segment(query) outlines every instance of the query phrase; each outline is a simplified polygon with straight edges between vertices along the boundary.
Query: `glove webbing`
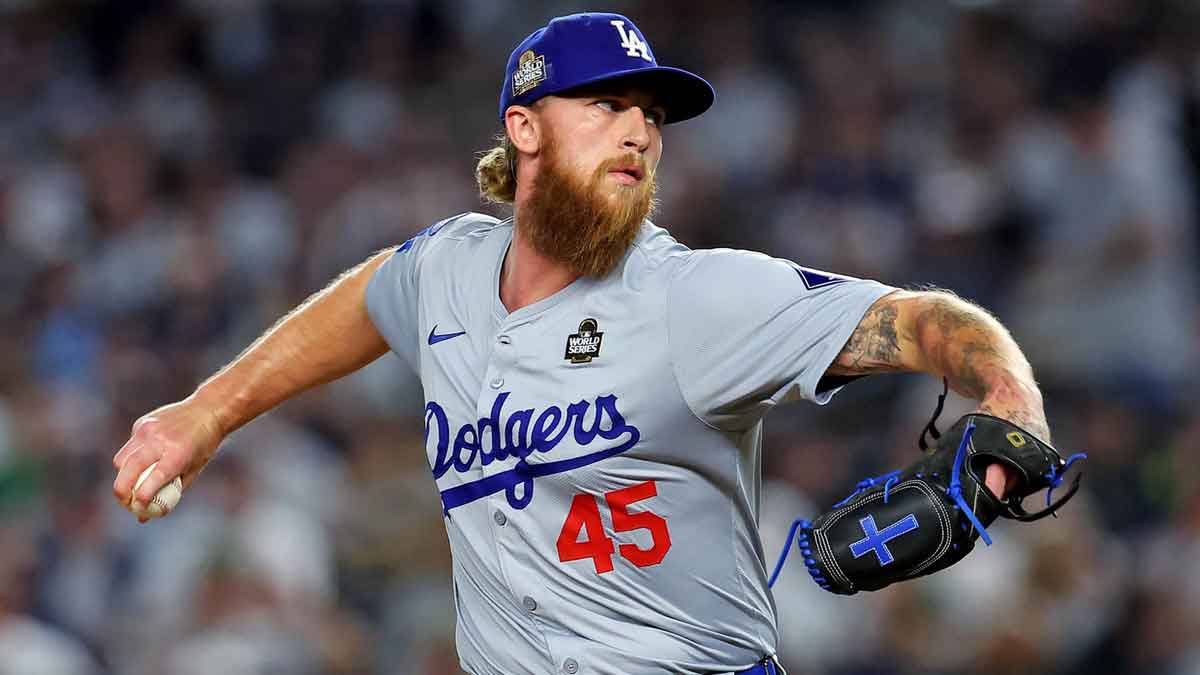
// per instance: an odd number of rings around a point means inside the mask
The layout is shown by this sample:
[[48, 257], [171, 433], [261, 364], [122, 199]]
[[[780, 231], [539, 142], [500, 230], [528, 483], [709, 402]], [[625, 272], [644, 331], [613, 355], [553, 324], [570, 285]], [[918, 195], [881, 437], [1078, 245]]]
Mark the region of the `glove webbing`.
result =
[[[1065, 463], [1060, 466], [1052, 466], [1044, 476], [1050, 483], [1047, 493], [1046, 500], [1047, 507], [1051, 507], [1051, 496], [1054, 490], [1061, 485], [1067, 472], [1073, 463], [1079, 460], [1088, 458], [1086, 453], [1075, 453], [1066, 459]], [[1057, 518], [1057, 511], [1051, 514]]]

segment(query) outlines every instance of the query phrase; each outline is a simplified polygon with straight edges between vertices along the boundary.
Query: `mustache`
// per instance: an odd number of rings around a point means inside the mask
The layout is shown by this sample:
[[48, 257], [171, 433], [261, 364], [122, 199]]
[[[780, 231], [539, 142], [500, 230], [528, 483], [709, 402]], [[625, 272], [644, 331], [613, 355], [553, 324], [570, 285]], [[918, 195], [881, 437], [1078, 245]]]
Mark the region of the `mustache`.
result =
[[640, 180], [650, 179], [654, 179], [654, 172], [649, 170], [645, 157], [635, 152], [630, 152], [623, 155], [602, 162], [595, 172], [597, 176], [602, 176], [613, 170], [621, 170], [634, 169]]

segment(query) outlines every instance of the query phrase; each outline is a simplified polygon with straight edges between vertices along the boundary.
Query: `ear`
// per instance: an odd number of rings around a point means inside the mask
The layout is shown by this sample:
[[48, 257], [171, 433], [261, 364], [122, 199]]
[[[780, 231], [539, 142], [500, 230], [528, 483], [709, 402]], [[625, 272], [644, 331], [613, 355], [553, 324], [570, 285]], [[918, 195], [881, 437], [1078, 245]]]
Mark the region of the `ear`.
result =
[[505, 125], [507, 134], [516, 150], [520, 153], [534, 155], [539, 150], [541, 142], [541, 135], [540, 122], [532, 108], [518, 105], [512, 105], [505, 111]]

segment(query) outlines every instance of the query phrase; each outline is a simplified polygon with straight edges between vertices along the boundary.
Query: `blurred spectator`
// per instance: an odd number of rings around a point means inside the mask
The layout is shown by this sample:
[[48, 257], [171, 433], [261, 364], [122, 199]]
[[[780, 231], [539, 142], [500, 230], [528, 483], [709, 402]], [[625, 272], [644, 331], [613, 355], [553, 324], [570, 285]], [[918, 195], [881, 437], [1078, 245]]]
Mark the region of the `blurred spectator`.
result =
[[7, 675], [43, 675], [47, 673], [60, 673], [64, 675], [91, 675], [102, 672], [98, 663], [82, 642], [60, 628], [35, 618], [30, 613], [32, 600], [31, 593], [38, 570], [37, 552], [32, 545], [32, 531], [22, 523], [0, 522], [0, 538], [5, 544], [0, 550], [0, 656], [0, 673]]
[[1058, 379], [1091, 386], [1134, 385], [1147, 396], [1170, 397], [1183, 389], [1195, 358], [1196, 326], [1194, 208], [1187, 192], [1193, 180], [1167, 138], [1172, 132], [1170, 114], [1180, 103], [1145, 70], [1128, 72], [1113, 96], [1113, 81], [1118, 69], [1111, 47], [1084, 43], [1067, 47], [1058, 58], [1050, 83], [1057, 112], [1052, 126], [1034, 131], [1015, 146], [1012, 169], [1020, 202], [1035, 216], [1032, 256], [1020, 271], [1013, 297], [1014, 333], [1047, 359], [1046, 373]]

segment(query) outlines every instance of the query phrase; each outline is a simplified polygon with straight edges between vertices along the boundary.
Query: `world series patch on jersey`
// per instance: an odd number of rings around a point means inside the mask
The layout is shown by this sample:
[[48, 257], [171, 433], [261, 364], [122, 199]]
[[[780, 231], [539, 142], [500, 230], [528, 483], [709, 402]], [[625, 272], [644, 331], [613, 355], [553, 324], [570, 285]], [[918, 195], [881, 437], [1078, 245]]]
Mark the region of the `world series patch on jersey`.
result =
[[837, 390], [817, 392], [818, 382], [870, 305], [893, 288], [875, 282], [824, 275], [766, 255], [732, 250], [692, 251], [647, 221], [617, 271], [602, 279], [580, 278], [549, 298], [509, 313], [498, 298], [500, 267], [512, 238], [512, 223], [469, 212], [437, 224], [407, 242], [377, 270], [366, 293], [370, 316], [393, 350], [418, 372], [423, 386], [426, 453], [441, 500], [452, 553], [458, 648], [463, 666], [476, 675], [566, 672], [609, 674], [664, 672], [731, 673], [777, 652], [776, 615], [757, 529], [762, 418], [773, 406], [792, 399], [826, 403]]
[[598, 329], [598, 325], [595, 319], [588, 318], [581, 322], [577, 333], [569, 335], [567, 341], [565, 358], [575, 364], [590, 363], [595, 358], [599, 356], [603, 335]]

